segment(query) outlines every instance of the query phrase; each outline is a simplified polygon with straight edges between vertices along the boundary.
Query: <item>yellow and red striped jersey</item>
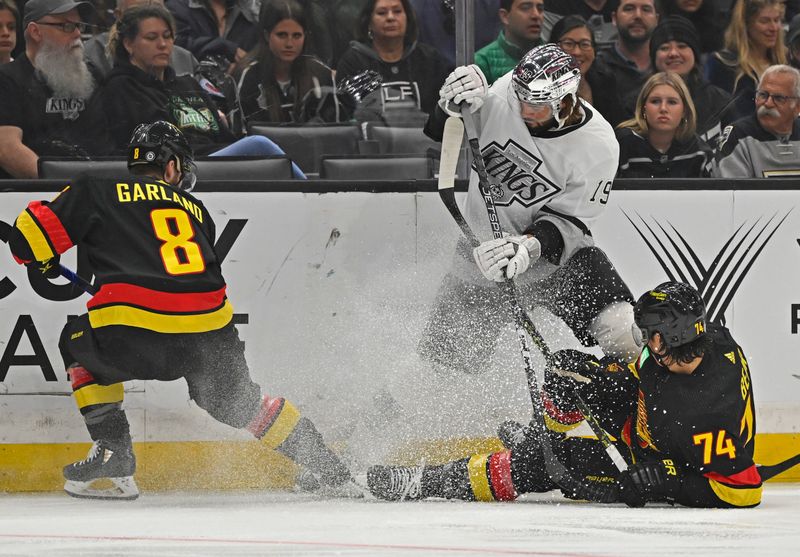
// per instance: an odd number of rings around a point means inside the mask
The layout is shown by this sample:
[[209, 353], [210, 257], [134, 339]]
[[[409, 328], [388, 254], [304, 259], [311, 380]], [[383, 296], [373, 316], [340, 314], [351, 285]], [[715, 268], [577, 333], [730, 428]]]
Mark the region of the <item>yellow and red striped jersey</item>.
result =
[[682, 470], [685, 487], [694, 486], [692, 499], [704, 506], [723, 506], [748, 507], [761, 503], [762, 481], [753, 459], [756, 432], [755, 409], [749, 365], [741, 348], [724, 327], [708, 327], [714, 343], [694, 372], [688, 375], [672, 373], [657, 363], [645, 348], [633, 368], [639, 379], [639, 393], [635, 420], [623, 437], [638, 457], [651, 458], [671, 458]]
[[118, 180], [81, 177], [50, 202], [33, 201], [18, 217], [9, 242], [14, 258], [21, 264], [47, 260], [77, 245], [87, 251], [99, 290], [87, 304], [92, 328], [116, 325], [136, 327], [164, 333], [206, 332], [224, 327], [232, 319], [233, 309], [226, 296], [226, 286], [214, 248], [215, 226], [207, 209], [194, 196], [163, 181], [144, 176], [131, 176]]

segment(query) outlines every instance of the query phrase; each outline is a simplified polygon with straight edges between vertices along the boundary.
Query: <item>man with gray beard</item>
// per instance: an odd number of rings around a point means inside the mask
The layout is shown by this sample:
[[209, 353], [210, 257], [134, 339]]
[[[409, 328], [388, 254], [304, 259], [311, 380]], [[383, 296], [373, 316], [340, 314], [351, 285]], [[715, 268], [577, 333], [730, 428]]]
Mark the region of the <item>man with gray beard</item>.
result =
[[0, 177], [38, 178], [37, 162], [40, 155], [52, 155], [85, 157], [108, 152], [107, 127], [98, 103], [94, 102], [95, 81], [84, 60], [81, 33], [85, 28], [80, 10], [92, 8], [88, 2], [71, 0], [29, 0], [24, 8], [23, 26], [26, 42], [25, 52], [12, 62], [0, 68]]
[[788, 65], [773, 65], [763, 72], [755, 92], [755, 113], [736, 121], [722, 132], [719, 150], [713, 170], [714, 177], [734, 178], [800, 176], [800, 126], [797, 121], [800, 110], [800, 71]]

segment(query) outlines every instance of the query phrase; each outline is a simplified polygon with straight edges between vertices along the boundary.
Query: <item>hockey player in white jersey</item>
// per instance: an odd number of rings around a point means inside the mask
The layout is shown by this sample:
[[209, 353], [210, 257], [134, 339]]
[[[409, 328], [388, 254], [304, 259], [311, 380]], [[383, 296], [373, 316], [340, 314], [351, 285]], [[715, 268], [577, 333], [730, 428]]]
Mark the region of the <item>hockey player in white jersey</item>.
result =
[[[595, 247], [590, 228], [606, 208], [618, 162], [619, 148], [612, 129], [602, 115], [576, 95], [581, 76], [577, 61], [552, 43], [531, 49], [512, 70], [488, 88], [483, 74], [476, 65], [457, 67], [447, 78], [440, 92], [440, 107], [428, 121], [425, 133], [440, 141], [447, 116], [460, 116], [458, 105], [467, 103], [480, 122], [480, 144], [502, 228], [509, 236], [485, 241], [474, 249], [463, 240], [458, 247], [452, 272], [446, 277], [418, 350], [433, 363], [462, 372], [481, 373], [489, 360], [500, 332], [513, 319], [492, 283], [514, 278], [525, 310], [541, 305], [566, 323], [584, 346], [599, 344], [605, 355], [630, 361], [639, 353], [631, 332], [633, 296], [603, 251]], [[492, 238], [476, 172], [472, 172], [464, 215], [479, 239]]]
[[[607, 206], [618, 161], [619, 148], [612, 128], [600, 114], [576, 95], [581, 76], [577, 61], [552, 43], [531, 49], [516, 67], [488, 88], [481, 70], [475, 65], [458, 67], [448, 76], [440, 92], [440, 108], [428, 120], [425, 133], [440, 140], [447, 116], [460, 116], [459, 106], [465, 103], [480, 120], [480, 146], [502, 230], [509, 235], [480, 243], [475, 249], [464, 240], [458, 245], [453, 271], [446, 276], [418, 350], [433, 363], [458, 372], [479, 373], [486, 367], [499, 334], [513, 318], [495, 284], [511, 278], [517, 283], [518, 300], [527, 311], [542, 306], [564, 321], [584, 346], [599, 345], [606, 357], [588, 363], [568, 350], [554, 353], [554, 363], [575, 374], [587, 369], [618, 370], [638, 355], [639, 349], [633, 335], [633, 296], [603, 251], [595, 247], [590, 228]], [[441, 497], [471, 500], [509, 500], [524, 492], [546, 491], [555, 487], [545, 471], [535, 428], [505, 423], [498, 434], [508, 450], [470, 457], [439, 466], [372, 466], [367, 475], [368, 487], [376, 497], [390, 500]], [[559, 444], [556, 455], [570, 463], [590, 463], [585, 480], [600, 483], [613, 480], [616, 471], [608, 460], [595, 467], [597, 456], [580, 444]], [[472, 173], [464, 216], [479, 239], [493, 237], [477, 174]], [[562, 409], [548, 388], [558, 376], [547, 372], [544, 399], [545, 420], [556, 438], [583, 418], [579, 413]], [[612, 394], [604, 407], [622, 409], [602, 418], [619, 421], [635, 402], [635, 393], [623, 382], [608, 390]], [[625, 375], [610, 373], [612, 380]]]

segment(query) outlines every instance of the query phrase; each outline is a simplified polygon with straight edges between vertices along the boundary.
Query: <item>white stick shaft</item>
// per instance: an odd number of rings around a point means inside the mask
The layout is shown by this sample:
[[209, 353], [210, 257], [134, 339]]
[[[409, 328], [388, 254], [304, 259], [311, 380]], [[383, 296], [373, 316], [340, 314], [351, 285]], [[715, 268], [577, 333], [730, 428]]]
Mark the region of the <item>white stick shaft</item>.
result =
[[443, 133], [438, 179], [438, 189], [454, 188], [454, 182], [456, 175], [456, 169], [458, 162], [463, 138], [464, 128], [461, 118], [451, 117], [446, 120]]

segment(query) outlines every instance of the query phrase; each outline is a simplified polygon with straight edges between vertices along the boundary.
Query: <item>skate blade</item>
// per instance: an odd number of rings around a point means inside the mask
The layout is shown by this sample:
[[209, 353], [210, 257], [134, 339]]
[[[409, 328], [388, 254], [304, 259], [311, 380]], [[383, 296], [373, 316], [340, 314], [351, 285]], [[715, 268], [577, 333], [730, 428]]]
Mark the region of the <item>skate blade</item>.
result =
[[139, 495], [139, 490], [132, 475], [126, 477], [106, 478], [84, 482], [72, 480], [65, 481], [64, 489], [67, 494], [77, 498], [111, 500], [135, 500]]

